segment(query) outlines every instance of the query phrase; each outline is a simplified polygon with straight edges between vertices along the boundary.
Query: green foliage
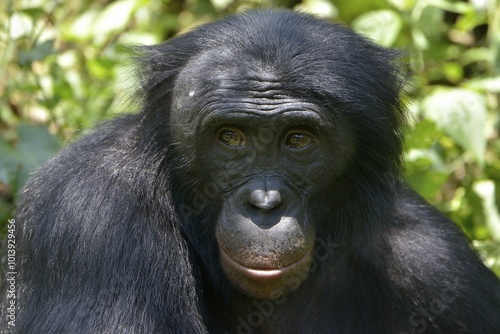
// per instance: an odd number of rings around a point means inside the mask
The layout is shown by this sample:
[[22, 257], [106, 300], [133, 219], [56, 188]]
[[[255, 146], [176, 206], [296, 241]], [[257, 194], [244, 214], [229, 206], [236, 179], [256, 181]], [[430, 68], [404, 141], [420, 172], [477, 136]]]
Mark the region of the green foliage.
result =
[[351, 24], [354, 29], [361, 33], [370, 37], [379, 44], [386, 47], [389, 47], [393, 45], [397, 39], [400, 33], [403, 24], [401, 16], [397, 13], [391, 10], [374, 10], [360, 15], [353, 20]]
[[433, 121], [442, 131], [448, 135], [459, 145], [472, 153], [476, 161], [482, 165], [484, 162], [487, 139], [484, 135], [487, 114], [485, 96], [471, 90], [458, 88], [436, 88], [426, 97], [423, 100], [422, 110], [425, 118]]
[[155, 44], [200, 24], [230, 13], [250, 8], [287, 7], [309, 12], [333, 21], [345, 23], [383, 46], [401, 48], [407, 51], [408, 65], [416, 78], [408, 84], [407, 97], [411, 118], [406, 134], [408, 182], [426, 198], [459, 224], [491, 266], [500, 274], [500, 216], [498, 210], [500, 195], [500, 112], [500, 0], [479, 1], [427, 0], [364, 0], [360, 1], [336, 0], [315, 0], [266, 2], [262, 0], [100, 0], [96, 1], [4, 0], [0, 7], [0, 227], [9, 218], [18, 192], [31, 171], [60, 149], [58, 138], [65, 142], [74, 138], [97, 122], [118, 112], [131, 112], [137, 105], [132, 98], [134, 72], [129, 63], [129, 46], [139, 44]]
[[[48, 132], [47, 127], [24, 124], [20, 123], [16, 128], [16, 137], [13, 145], [11, 141], [0, 138], [0, 155], [2, 158], [0, 161], [0, 189], [6, 192], [4, 196], [10, 196], [1, 201], [0, 204], [0, 219], [2, 219], [2, 224], [0, 230], [3, 230], [10, 213], [13, 209], [11, 201], [5, 201], [13, 195], [17, 193], [25, 183], [34, 169], [53, 156], [60, 150], [61, 146], [58, 139]], [[4, 233], [0, 233], [2, 237]]]

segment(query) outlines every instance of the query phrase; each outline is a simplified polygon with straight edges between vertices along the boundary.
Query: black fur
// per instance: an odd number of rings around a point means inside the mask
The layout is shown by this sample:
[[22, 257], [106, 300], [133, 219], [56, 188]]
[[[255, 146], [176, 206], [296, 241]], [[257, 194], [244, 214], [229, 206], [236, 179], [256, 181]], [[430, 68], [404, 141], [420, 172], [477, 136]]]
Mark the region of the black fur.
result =
[[[23, 190], [18, 210], [18, 309], [15, 333], [127, 334], [156, 333], [500, 333], [500, 282], [481, 262], [455, 225], [403, 184], [400, 176], [401, 154], [401, 128], [404, 118], [399, 95], [402, 85], [397, 68], [397, 54], [375, 46], [344, 28], [284, 10], [233, 16], [202, 27], [154, 47], [144, 48], [140, 80], [143, 90], [143, 112], [109, 121], [63, 151], [38, 171]], [[341, 142], [347, 153], [342, 174], [326, 183], [308, 209], [316, 230], [316, 246], [308, 278], [292, 293], [276, 299], [254, 300], [235, 290], [222, 272], [213, 227], [221, 207], [220, 198], [210, 199], [210, 205], [193, 205], [195, 190], [210, 178], [197, 160], [206, 146], [203, 139], [183, 144], [173, 141], [170, 114], [176, 79], [189, 62], [210, 50], [219, 58], [210, 60], [217, 64], [256, 63], [271, 67], [287, 85], [287, 94], [317, 105], [328, 120], [331, 135], [350, 139], [352, 143]], [[295, 175], [294, 181], [306, 190], [318, 175]], [[214, 84], [213, 76], [193, 72], [208, 92]]]

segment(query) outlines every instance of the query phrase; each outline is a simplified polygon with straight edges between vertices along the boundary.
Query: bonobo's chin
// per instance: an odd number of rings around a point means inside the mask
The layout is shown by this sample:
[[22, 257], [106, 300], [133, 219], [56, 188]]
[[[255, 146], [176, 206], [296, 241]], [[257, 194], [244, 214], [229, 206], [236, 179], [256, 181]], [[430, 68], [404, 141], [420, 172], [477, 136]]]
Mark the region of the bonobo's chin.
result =
[[301, 258], [294, 262], [283, 267], [251, 268], [239, 263], [234, 260], [219, 246], [222, 267], [226, 276], [233, 285], [246, 295], [252, 298], [259, 299], [276, 299], [297, 289], [302, 283], [307, 278], [312, 259], [312, 249], [308, 250]]

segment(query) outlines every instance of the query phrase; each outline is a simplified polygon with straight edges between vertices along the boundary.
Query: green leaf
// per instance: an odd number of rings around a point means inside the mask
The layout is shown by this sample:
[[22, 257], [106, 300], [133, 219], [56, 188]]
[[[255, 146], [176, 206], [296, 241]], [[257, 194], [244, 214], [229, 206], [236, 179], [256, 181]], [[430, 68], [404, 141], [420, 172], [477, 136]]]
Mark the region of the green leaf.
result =
[[12, 185], [13, 173], [15, 173], [17, 166], [21, 159], [20, 154], [6, 141], [0, 138], [0, 155], [3, 159], [0, 159], [0, 182], [7, 184]]
[[19, 60], [19, 65], [24, 66], [30, 65], [32, 62], [44, 59], [46, 57], [51, 54], [55, 53], [54, 46], [54, 41], [53, 39], [47, 40], [40, 44], [38, 44], [32, 49], [28, 51], [20, 51]]
[[411, 32], [412, 37], [414, 45], [420, 50], [424, 50], [428, 49], [430, 44], [427, 38], [423, 32], [419, 29], [418, 28], [414, 28]]
[[[295, 7], [296, 10], [304, 11], [323, 18], [333, 18], [338, 17], [339, 13], [338, 10], [332, 2], [327, 0], [305, 0]], [[221, 0], [212, 0], [212, 3], [217, 2], [230, 3], [233, 1]]]
[[445, 164], [437, 152], [433, 149], [421, 149], [413, 148], [407, 153], [406, 168], [408, 175], [407, 179], [412, 188], [416, 190], [421, 195], [428, 200], [432, 200], [449, 177]]
[[479, 163], [483, 165], [486, 145], [485, 129], [487, 113], [486, 104], [484, 97], [470, 90], [464, 89], [448, 89], [442, 88], [437, 90], [432, 94], [423, 100], [423, 105], [424, 113], [427, 118], [432, 120], [457, 143], [465, 149], [471, 151]]
[[422, 196], [428, 200], [432, 200], [446, 181], [448, 177], [448, 175], [444, 173], [430, 170], [432, 171], [422, 171], [414, 172], [409, 175], [408, 180], [410, 186]]
[[32, 165], [37, 166], [58, 152], [61, 146], [56, 137], [49, 133], [48, 129], [43, 126], [37, 126], [25, 124], [21, 124], [18, 128], [19, 134], [19, 138], [17, 144], [17, 149], [28, 157], [26, 160], [30, 160]]
[[483, 180], [474, 183], [473, 188], [474, 192], [480, 197], [482, 201], [484, 214], [486, 218], [486, 223], [491, 233], [492, 237], [496, 240], [500, 241], [500, 215], [495, 203], [495, 183], [491, 180]]
[[70, 23], [68, 28], [62, 29], [61, 33], [65, 39], [78, 42], [82, 42], [91, 39], [93, 35], [92, 27], [97, 18], [99, 14], [97, 11], [91, 10], [87, 10], [72, 22]]
[[387, 0], [387, 1], [390, 5], [394, 7], [399, 11], [403, 12], [404, 11], [408, 11], [413, 7], [415, 6], [415, 1], [417, 0]]
[[132, 14], [137, 7], [140, 1], [136, 0], [123, 0], [110, 3], [99, 15], [94, 23], [93, 29], [97, 43], [102, 43], [111, 35], [119, 31], [125, 30], [131, 19]]
[[114, 67], [117, 62], [112, 59], [103, 57], [96, 57], [98, 58], [88, 60], [87, 64], [89, 71], [93, 77], [100, 79], [112, 78], [114, 73]]
[[380, 45], [387, 47], [392, 46], [396, 40], [401, 30], [402, 24], [400, 16], [395, 12], [391, 10], [377, 10], [375, 11], [368, 12], [357, 17], [352, 23], [354, 30], [370, 38]]
[[476, 249], [484, 260], [485, 264], [489, 267], [500, 277], [500, 241], [488, 240], [474, 240], [473, 243], [474, 248]]
[[7, 184], [13, 194], [16, 194], [20, 188], [24, 185], [33, 170], [39, 166], [48, 159], [55, 155], [60, 148], [60, 144], [56, 137], [49, 133], [46, 127], [21, 124], [18, 128], [18, 138], [16, 147], [4, 140], [0, 139], [0, 155], [3, 159], [0, 159], [0, 182]]
[[467, 83], [467, 87], [469, 87], [473, 89], [484, 90], [491, 93], [500, 93], [500, 76], [496, 76], [494, 77], [473, 79], [468, 82]]
[[415, 124], [415, 126], [412, 130], [407, 133], [405, 142], [408, 147], [412, 149], [422, 148], [421, 149], [430, 147], [437, 139], [438, 131], [435, 122], [425, 119]]
[[43, 126], [38, 126], [23, 124], [18, 126], [19, 136], [16, 148], [19, 155], [18, 160], [18, 168], [22, 169], [19, 178], [19, 186], [21, 186], [27, 181], [30, 172], [41, 165], [44, 162], [55, 155], [60, 150], [61, 146], [57, 138], [48, 132], [47, 128]]
[[415, 42], [422, 43], [424, 39], [429, 42], [436, 42], [440, 40], [440, 36], [444, 33], [446, 26], [443, 21], [444, 11], [430, 3], [425, 1], [419, 1], [412, 12], [411, 16], [414, 21], [413, 37]]
[[20, 11], [22, 13], [26, 14], [32, 18], [33, 19], [38, 19], [43, 16], [46, 15], [46, 11], [42, 8], [38, 7], [32, 7], [30, 8], [25, 8]]
[[471, 10], [472, 8], [470, 4], [463, 2], [459, 1], [439, 0], [432, 0], [427, 2], [432, 5], [445, 10], [448, 11], [456, 13], [466, 13], [466, 12]]

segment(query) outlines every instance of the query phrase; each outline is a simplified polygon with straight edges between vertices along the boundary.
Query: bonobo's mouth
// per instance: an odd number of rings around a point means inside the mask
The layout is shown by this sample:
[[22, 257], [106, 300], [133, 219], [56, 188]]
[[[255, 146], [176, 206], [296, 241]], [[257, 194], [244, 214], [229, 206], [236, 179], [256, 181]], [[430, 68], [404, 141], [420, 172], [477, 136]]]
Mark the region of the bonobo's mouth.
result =
[[269, 280], [273, 280], [279, 278], [283, 275], [300, 267], [308, 262], [311, 256], [312, 249], [307, 251], [300, 259], [284, 267], [280, 268], [256, 268], [248, 267], [239, 263], [234, 260], [224, 251], [222, 247], [219, 247], [221, 255], [221, 259], [224, 264], [228, 266], [233, 270], [238, 272], [244, 275], [253, 280], [264, 282]]

